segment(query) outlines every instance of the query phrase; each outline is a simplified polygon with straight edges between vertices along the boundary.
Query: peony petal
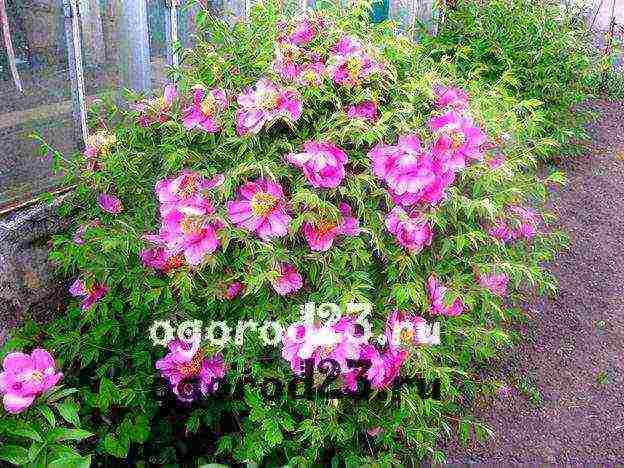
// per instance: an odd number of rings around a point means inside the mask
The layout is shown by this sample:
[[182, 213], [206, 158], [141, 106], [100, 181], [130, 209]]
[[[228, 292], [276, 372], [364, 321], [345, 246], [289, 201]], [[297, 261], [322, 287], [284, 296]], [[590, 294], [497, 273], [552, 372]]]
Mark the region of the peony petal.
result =
[[32, 361], [35, 368], [44, 371], [50, 368], [54, 368], [55, 362], [53, 358], [49, 352], [43, 349], [36, 349], [32, 351], [31, 356]]
[[9, 373], [16, 374], [33, 369], [34, 365], [31, 357], [26, 354], [19, 352], [13, 352], [4, 357], [3, 364], [4, 370]]
[[87, 295], [88, 293], [85, 288], [84, 283], [84, 282], [79, 279], [76, 279], [72, 284], [69, 289], [70, 294], [75, 297], [79, 297]]
[[6, 411], [12, 414], [18, 414], [22, 412], [27, 408], [32, 405], [35, 399], [35, 396], [22, 396], [12, 393], [8, 393], [4, 395], [3, 401]]

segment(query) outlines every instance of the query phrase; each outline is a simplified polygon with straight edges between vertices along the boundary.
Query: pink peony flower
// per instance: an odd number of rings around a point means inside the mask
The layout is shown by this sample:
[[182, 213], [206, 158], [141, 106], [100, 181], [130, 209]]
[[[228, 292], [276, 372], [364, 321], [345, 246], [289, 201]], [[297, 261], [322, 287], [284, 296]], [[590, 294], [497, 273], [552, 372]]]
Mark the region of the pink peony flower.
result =
[[283, 296], [289, 295], [298, 291], [303, 285], [302, 277], [293, 265], [286, 263], [281, 263], [278, 267], [278, 277], [270, 282], [274, 290], [279, 294]]
[[440, 137], [435, 142], [433, 148], [433, 153], [436, 160], [441, 166], [442, 172], [450, 171], [454, 173], [463, 170], [466, 166], [466, 158], [463, 152], [453, 150], [449, 144], [449, 139]]
[[291, 43], [295, 45], [305, 45], [312, 41], [317, 36], [316, 25], [312, 20], [306, 16], [301, 16], [295, 19], [294, 24], [294, 28], [286, 38]]
[[50, 353], [43, 349], [34, 349], [30, 355], [19, 352], [13, 352], [6, 355], [3, 361], [3, 369], [0, 373], [0, 394], [3, 394], [3, 402], [5, 410], [12, 414], [19, 414], [32, 405], [36, 397], [54, 387], [62, 378], [63, 374], [56, 371], [54, 359]]
[[275, 57], [272, 66], [273, 69], [280, 77], [283, 81], [293, 82], [299, 79], [305, 62], [305, 51], [297, 45], [292, 43], [285, 37], [280, 37], [276, 43], [275, 48]]
[[489, 228], [488, 232], [491, 236], [504, 242], [508, 242], [522, 238], [529, 240], [533, 238], [536, 234], [539, 221], [539, 215], [535, 210], [513, 205], [507, 208], [506, 216], [513, 219], [517, 227], [511, 227], [506, 219], [502, 218], [495, 221], [494, 225]]
[[180, 255], [176, 255], [173, 251], [167, 249], [163, 246], [154, 248], [142, 250], [139, 255], [144, 266], [152, 268], [157, 271], [161, 271], [166, 273], [182, 267], [186, 264], [184, 257]]
[[378, 427], [375, 427], [367, 429], [367, 434], [372, 437], [374, 437], [379, 434], [383, 432], [383, 430], [381, 427], [377, 426]]
[[305, 360], [298, 354], [303, 344], [308, 338], [308, 333], [314, 330], [314, 326], [306, 323], [295, 323], [288, 327], [282, 337], [282, 357], [289, 362], [290, 362], [292, 371], [298, 374], [304, 373], [303, 361]]
[[174, 209], [178, 209], [187, 213], [196, 215], [205, 214], [212, 214], [216, 211], [206, 193], [223, 184], [224, 180], [224, 176], [219, 174], [209, 180], [206, 179], [197, 172], [183, 171], [178, 177], [171, 179], [165, 179], [161, 180], [156, 183], [155, 189], [160, 205], [160, 211], [162, 216], [166, 216], [168, 212]]
[[426, 320], [422, 317], [395, 310], [388, 318], [386, 324], [385, 337], [391, 351], [397, 351], [403, 349], [409, 349], [415, 345], [435, 345], [439, 344], [439, 339], [430, 333]]
[[211, 90], [207, 92], [202, 88], [195, 88], [193, 96], [193, 104], [184, 110], [185, 114], [183, 121], [184, 127], [190, 130], [195, 128], [210, 133], [215, 133], [219, 132], [221, 128], [221, 124], [219, 120], [219, 114], [225, 111], [228, 106], [228, 102], [226, 94], [224, 90], [217, 88]]
[[347, 116], [351, 119], [358, 119], [367, 120], [374, 123], [378, 118], [378, 112], [376, 103], [373, 101], [364, 101], [356, 105], [350, 105], [347, 109]]
[[349, 205], [343, 202], [338, 205], [343, 218], [338, 222], [327, 221], [314, 224], [306, 222], [303, 226], [304, 234], [310, 248], [314, 251], [326, 251], [330, 249], [335, 239], [338, 235], [353, 236], [359, 235], [360, 230], [359, 225], [359, 221], [355, 218], [351, 216], [351, 209]]
[[386, 216], [385, 224], [389, 232], [395, 236], [400, 245], [408, 249], [412, 253], [418, 253], [426, 246], [431, 245], [433, 237], [433, 231], [430, 222], [421, 214], [415, 211], [409, 214], [399, 207], [394, 207], [390, 213]]
[[443, 201], [446, 195], [446, 189], [455, 181], [455, 172], [452, 170], [444, 170], [444, 164], [434, 156], [432, 163], [432, 167], [434, 178], [431, 183], [428, 184], [421, 189], [414, 193], [406, 191], [400, 195], [390, 187], [389, 192], [394, 203], [406, 207], [408, 207], [418, 203], [421, 204], [437, 205]]
[[91, 171], [96, 171], [102, 168], [99, 160], [100, 156], [108, 154], [110, 150], [117, 142], [116, 136], [105, 130], [100, 130], [90, 135], [87, 139], [84, 154], [87, 160], [87, 169]]
[[348, 161], [348, 157], [346, 153], [335, 145], [329, 142], [317, 141], [309, 141], [304, 144], [303, 153], [291, 153], [286, 156], [287, 161], [302, 169], [307, 180], [311, 185], [317, 188], [335, 188], [341, 183], [345, 176], [345, 165]]
[[284, 119], [289, 122], [296, 122], [302, 114], [302, 100], [296, 91], [279, 87], [267, 79], [260, 79], [254, 88], [249, 88], [239, 95], [237, 101], [240, 107], [236, 112], [237, 131], [238, 135], [257, 134], [266, 124], [270, 125], [278, 119]]
[[300, 72], [296, 79], [296, 83], [303, 86], [318, 86], [322, 85], [325, 78], [326, 72], [326, 67], [324, 63], [320, 61], [316, 61], [304, 65], [300, 68]]
[[[423, 152], [420, 140], [416, 134], [400, 136], [397, 145], [388, 145], [378, 144], [367, 154], [373, 163], [372, 170], [375, 175], [386, 182], [394, 189], [403, 193], [407, 186], [416, 186], [420, 188], [433, 180], [430, 155]], [[410, 173], [419, 180], [409, 181]]]
[[297, 64], [296, 62], [289, 58], [281, 56], [282, 55], [276, 53], [277, 57], [273, 63], [273, 68], [278, 74], [282, 80], [289, 82], [294, 82], [300, 80], [303, 69], [302, 65]]
[[222, 355], [215, 355], [207, 357], [205, 351], [199, 349], [198, 343], [190, 343], [177, 340], [173, 340], [168, 344], [169, 352], [164, 358], [156, 362], [156, 367], [163, 377], [167, 379], [178, 399], [188, 402], [193, 401], [193, 396], [184, 394], [180, 390], [185, 382], [198, 381], [200, 386], [201, 393], [205, 395], [216, 391], [217, 380], [223, 378], [228, 370]]
[[465, 110], [468, 107], [469, 97], [465, 91], [459, 88], [440, 85], [434, 86], [434, 94], [436, 95], [435, 106], [441, 109], [449, 107], [457, 111]]
[[520, 224], [519, 228], [515, 230], [514, 235], [515, 238], [520, 238], [522, 237], [528, 240], [532, 239], [537, 232], [537, 227], [539, 220], [539, 216], [535, 210], [514, 205], [509, 207], [509, 211], [511, 214], [519, 219]]
[[87, 286], [85, 282], [77, 278], [71, 286], [69, 290], [70, 294], [75, 297], [82, 297], [83, 299], [81, 305], [82, 310], [88, 310], [97, 302], [103, 298], [108, 292], [108, 288], [102, 284], [95, 282], [90, 286]]
[[95, 219], [87, 224], [80, 225], [77, 229], [74, 235], [73, 239], [75, 243], [82, 246], [85, 242], [83, 238], [89, 228], [100, 227], [101, 223], [99, 219]]
[[390, 194], [395, 203], [404, 206], [410, 206], [418, 203], [439, 204], [445, 196], [445, 189], [453, 182], [455, 177], [453, 168], [449, 166], [445, 160], [444, 155], [435, 149], [431, 152], [423, 152], [420, 141], [416, 135], [404, 135], [399, 138], [398, 144], [394, 146], [379, 144], [372, 149], [368, 155], [372, 162], [373, 173], [388, 184]]
[[370, 381], [373, 388], [378, 389], [386, 388], [392, 384], [399, 375], [401, 369], [409, 354], [404, 350], [398, 351], [388, 350], [382, 353], [371, 344], [366, 344], [361, 347], [359, 359], [370, 361], [371, 365], [366, 374], [367, 379]]
[[381, 64], [375, 61], [360, 43], [355, 39], [351, 37], [345, 36], [336, 44], [333, 54], [328, 61], [328, 72], [333, 81], [338, 84], [348, 86], [357, 86], [374, 74], [380, 72], [383, 68]]
[[464, 309], [464, 303], [458, 298], [449, 306], [446, 305], [445, 300], [445, 296], [447, 288], [440, 283], [432, 273], [427, 281], [427, 289], [431, 302], [431, 306], [428, 312], [432, 315], [456, 316], [461, 314]]
[[497, 154], [499, 155], [488, 157], [486, 157], [486, 162], [489, 168], [493, 170], [497, 169], [502, 166], [505, 162], [506, 161], [506, 157], [502, 154]]
[[493, 226], [488, 229], [488, 232], [491, 236], [504, 242], [508, 242], [514, 239], [514, 235], [512, 231], [504, 220], [500, 219], [495, 222]]
[[108, 213], [115, 214], [119, 214], [123, 210], [123, 206], [119, 198], [115, 196], [103, 193], [97, 197], [98, 204], [102, 210]]
[[218, 380], [225, 377], [227, 370], [227, 366], [224, 359], [221, 355], [213, 355], [211, 358], [204, 359], [199, 377], [200, 379], [200, 390], [204, 395], [216, 392], [218, 388]]
[[239, 199], [228, 203], [228, 214], [233, 223], [239, 227], [256, 234], [262, 239], [266, 241], [273, 237], [281, 237], [286, 235], [291, 218], [286, 212], [285, 201], [282, 188], [279, 184], [265, 179], [260, 179], [254, 182], [246, 182], [239, 190]]
[[163, 95], [164, 96], [152, 99], [144, 99], [130, 105], [129, 107], [133, 110], [139, 112], [139, 122], [141, 126], [146, 127], [154, 123], [164, 123], [170, 119], [169, 114], [175, 100], [178, 96], [178, 92], [176, 86], [173, 84], [167, 84], [164, 89]]
[[508, 280], [508, 276], [504, 273], [499, 274], [477, 275], [477, 281], [479, 285], [491, 291], [495, 295], [500, 296], [504, 296], [507, 294]]
[[282, 357], [291, 363], [291, 369], [297, 374], [303, 373], [304, 369], [303, 363], [308, 359], [313, 359], [315, 370], [323, 359], [333, 359], [339, 364], [341, 373], [347, 374], [350, 370], [347, 364], [347, 359], [358, 359], [360, 346], [347, 332], [348, 327], [352, 321], [344, 318], [333, 324], [319, 324], [295, 323], [288, 328], [282, 338]]
[[163, 220], [163, 225], [159, 235], [169, 248], [172, 254], [175, 255], [182, 253], [186, 261], [189, 265], [194, 267], [200, 265], [207, 255], [211, 254], [217, 250], [219, 246], [219, 241], [216, 234], [218, 229], [208, 220], [206, 216], [191, 214], [187, 214], [179, 209], [173, 209], [166, 214]]
[[234, 299], [236, 297], [243, 292], [244, 288], [243, 284], [240, 282], [231, 282], [227, 287], [223, 295], [225, 299], [230, 300]]
[[484, 156], [482, 147], [487, 141], [487, 135], [479, 128], [475, 126], [471, 118], [461, 115], [454, 111], [451, 111], [441, 116], [432, 118], [429, 123], [430, 130], [439, 134], [436, 147], [440, 151], [446, 151], [457, 154], [455, 157], [466, 159], [474, 159], [482, 161]]

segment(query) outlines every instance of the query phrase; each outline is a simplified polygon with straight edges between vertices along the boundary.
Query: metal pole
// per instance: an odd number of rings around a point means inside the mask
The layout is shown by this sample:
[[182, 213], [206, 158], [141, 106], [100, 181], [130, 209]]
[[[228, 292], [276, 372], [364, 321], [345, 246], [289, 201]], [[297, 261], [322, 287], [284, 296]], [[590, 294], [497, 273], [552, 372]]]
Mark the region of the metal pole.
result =
[[88, 137], [88, 128], [86, 118], [86, 105], [84, 87], [84, 79], [82, 59], [82, 52], [79, 20], [79, 11], [75, 0], [63, 0], [63, 5], [66, 41], [68, 52], [68, 65], [71, 85], [72, 103], [72, 108], [74, 120], [79, 126], [75, 129], [76, 135], [76, 139], [80, 141], [85, 145]]
[[11, 72], [13, 77], [14, 83], [19, 92], [23, 92], [21, 80], [17, 68], [16, 59], [11, 37], [9, 21], [7, 16], [5, 2], [4, 0], [0, 0], [0, 20], [2, 24], [2, 30], [4, 39], [4, 43], [6, 51]]
[[169, 65], [176, 67], [179, 65], [179, 57], [175, 46], [177, 43], [179, 38], [178, 31], [178, 17], [177, 10], [181, 3], [180, 0], [165, 0], [165, 6], [169, 9], [169, 14], [165, 16], [165, 23], [167, 47], [167, 56]]
[[119, 54], [121, 73], [124, 86], [133, 90], [147, 92], [151, 90], [151, 67], [146, 0], [122, 0], [121, 16], [120, 21], [121, 36]]

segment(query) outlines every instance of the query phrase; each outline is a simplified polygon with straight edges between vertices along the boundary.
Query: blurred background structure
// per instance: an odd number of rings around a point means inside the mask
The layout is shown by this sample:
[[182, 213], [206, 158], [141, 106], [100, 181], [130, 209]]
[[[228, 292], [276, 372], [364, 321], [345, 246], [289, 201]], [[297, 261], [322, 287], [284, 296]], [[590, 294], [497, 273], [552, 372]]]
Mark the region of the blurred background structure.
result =
[[[0, 209], [25, 201], [40, 193], [55, 188], [59, 180], [52, 175], [50, 158], [39, 156], [36, 141], [30, 137], [35, 133], [40, 135], [52, 146], [69, 157], [83, 146], [78, 98], [78, 81], [74, 51], [73, 22], [79, 25], [85, 98], [87, 105], [95, 99], [126, 87], [145, 91], [162, 86], [166, 79], [166, 67], [172, 53], [172, 42], [169, 34], [171, 13], [168, 3], [164, 0], [4, 0], [15, 63], [23, 89], [20, 93], [13, 79], [5, 40], [0, 51]], [[181, 47], [192, 47], [195, 30], [194, 9], [181, 5], [177, 10], [177, 31]], [[207, 5], [211, 9], [222, 10], [218, 0]], [[70, 3], [74, 1], [80, 15], [75, 15]]]
[[[175, 46], [192, 47], [196, 29], [194, 19], [199, 8], [207, 8], [215, 14], [234, 19], [245, 17], [252, 5], [253, 0], [0, 0], [6, 12], [7, 21], [3, 26], [4, 40], [0, 55], [0, 213], [32, 199], [41, 193], [58, 187], [59, 179], [52, 174], [50, 157], [38, 154], [36, 141], [30, 135], [37, 134], [68, 157], [81, 149], [84, 143], [82, 123], [85, 107], [96, 98], [127, 88], [147, 92], [162, 87], [166, 79], [166, 66], [175, 60]], [[435, 33], [437, 18], [435, 0], [379, 0], [374, 6], [372, 20], [379, 21], [389, 17], [396, 21], [398, 30], [412, 34], [427, 31]], [[598, 32], [607, 32], [624, 23], [624, 0], [595, 0], [587, 6], [585, 15]], [[290, 14], [315, 6], [315, 0], [284, 0], [284, 11]], [[19, 91], [11, 69], [11, 54], [7, 53], [7, 36], [12, 44], [15, 65], [23, 90]], [[81, 82], [84, 82], [84, 105], [80, 97]]]

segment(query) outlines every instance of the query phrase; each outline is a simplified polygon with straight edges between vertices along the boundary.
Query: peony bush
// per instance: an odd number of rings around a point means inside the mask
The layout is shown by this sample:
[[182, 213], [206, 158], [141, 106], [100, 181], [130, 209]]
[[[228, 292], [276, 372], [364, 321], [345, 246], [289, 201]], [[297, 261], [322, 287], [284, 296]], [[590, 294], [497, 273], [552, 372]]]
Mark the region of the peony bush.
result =
[[[517, 101], [503, 90], [477, 81], [460, 82], [451, 64], [434, 62], [424, 48], [395, 33], [391, 24], [370, 25], [367, 3], [357, 3], [347, 17], [325, 9], [285, 19], [272, 2], [256, 6], [250, 21], [230, 25], [202, 11], [197, 19], [203, 30], [196, 49], [185, 51], [182, 67], [172, 71], [173, 82], [154, 98], [130, 95], [128, 107], [102, 102], [92, 110], [92, 137], [84, 153], [71, 162], [56, 156], [74, 188], [62, 211], [76, 221], [73, 231], [54, 239], [51, 257], [69, 282], [72, 299], [65, 315], [44, 326], [31, 323], [17, 331], [5, 347], [0, 387], [7, 413], [1, 415], [0, 437], [27, 462], [43, 456], [28, 450], [20, 426], [41, 435], [46, 430], [40, 416], [51, 405], [44, 391], [59, 392], [71, 385], [73, 413], [65, 420], [83, 428], [69, 460], [109, 462], [114, 458], [152, 464], [259, 462], [269, 466], [335, 464], [406, 464], [425, 457], [440, 462], [439, 438], [488, 435], [487, 428], [463, 413], [465, 403], [498, 392], [503, 384], [481, 380], [477, 372], [518, 337], [510, 325], [525, 318], [520, 304], [536, 293], [552, 291], [555, 283], [543, 267], [566, 239], [548, 227], [552, 217], [541, 209], [548, 194], [547, 185], [564, 181], [558, 172], [541, 181], [533, 174], [534, 156], [546, 142], [540, 139], [540, 119], [529, 101]], [[169, 323], [191, 333], [159, 337]], [[16, 372], [16, 362], [36, 347], [28, 364]], [[55, 451], [43, 452], [48, 460], [63, 460]]]
[[591, 29], [595, 18], [583, 11], [581, 4], [563, 4], [557, 1], [547, 1], [539, 4], [526, 0], [488, 0], [483, 2], [457, 1], [444, 8], [444, 20], [437, 35], [426, 39], [432, 56], [438, 60], [452, 60], [461, 75], [499, 84], [523, 100], [531, 100], [542, 117], [542, 137], [550, 139], [550, 145], [540, 149], [538, 154], [546, 160], [559, 160], [564, 155], [577, 155], [580, 148], [578, 141], [588, 138], [583, 125], [592, 118], [577, 105], [593, 96], [602, 88], [604, 72], [603, 62], [595, 45], [595, 39]]

